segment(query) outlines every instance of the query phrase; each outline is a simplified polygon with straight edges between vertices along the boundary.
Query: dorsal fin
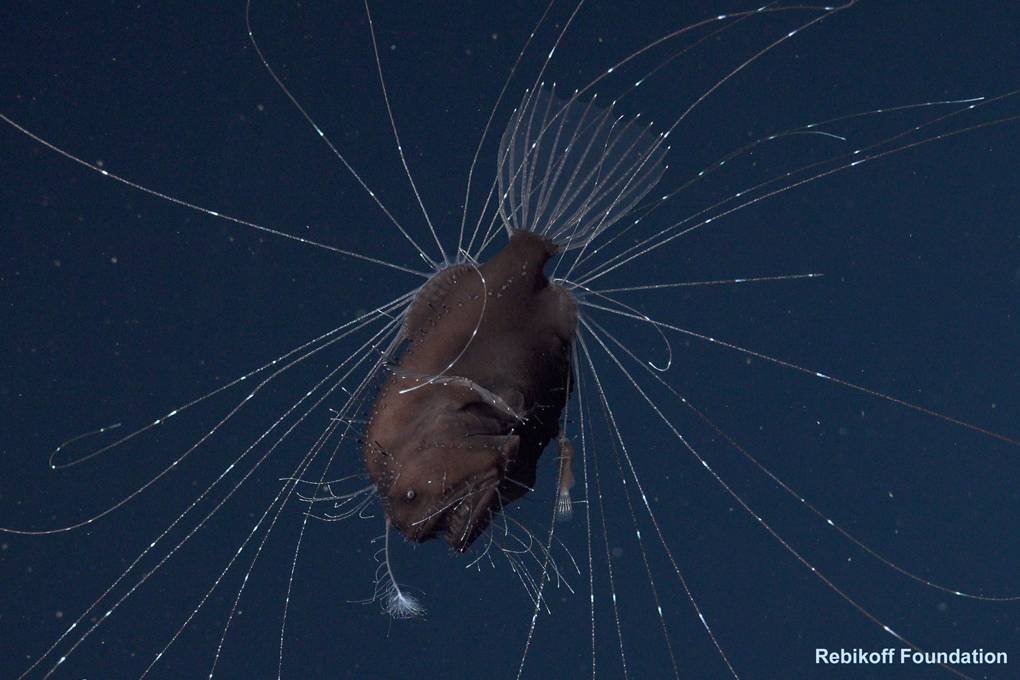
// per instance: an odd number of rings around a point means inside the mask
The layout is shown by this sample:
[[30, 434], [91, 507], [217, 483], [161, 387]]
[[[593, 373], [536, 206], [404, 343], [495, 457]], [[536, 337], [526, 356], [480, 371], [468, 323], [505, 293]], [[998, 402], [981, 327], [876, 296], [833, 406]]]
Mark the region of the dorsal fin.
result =
[[473, 277], [478, 279], [473, 266], [466, 264], [457, 264], [449, 267], [432, 277], [420, 290], [405, 317], [404, 336], [410, 340], [420, 332], [428, 329], [430, 320], [435, 321], [439, 315], [445, 314], [445, 309], [451, 304], [451, 293]]

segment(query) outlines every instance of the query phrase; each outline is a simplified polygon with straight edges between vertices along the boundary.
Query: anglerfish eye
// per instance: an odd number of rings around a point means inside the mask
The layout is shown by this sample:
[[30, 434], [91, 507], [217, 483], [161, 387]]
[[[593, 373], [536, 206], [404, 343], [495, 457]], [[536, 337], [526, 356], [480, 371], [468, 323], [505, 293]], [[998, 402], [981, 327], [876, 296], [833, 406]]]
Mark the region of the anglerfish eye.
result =
[[407, 500], [412, 500], [416, 497], [416, 493], [414, 489], [410, 489], [406, 492], [405, 496]]

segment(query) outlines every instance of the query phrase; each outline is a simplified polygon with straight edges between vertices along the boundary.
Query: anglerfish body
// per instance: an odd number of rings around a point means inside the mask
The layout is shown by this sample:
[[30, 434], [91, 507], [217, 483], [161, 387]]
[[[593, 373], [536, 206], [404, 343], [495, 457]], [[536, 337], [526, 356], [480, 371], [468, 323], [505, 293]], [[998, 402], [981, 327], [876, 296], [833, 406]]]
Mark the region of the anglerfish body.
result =
[[[483, 265], [456, 264], [435, 275], [419, 292], [406, 317], [403, 331], [405, 347], [375, 403], [363, 450], [366, 466], [381, 495], [388, 522], [411, 540], [422, 541], [443, 535], [453, 550], [465, 551], [503, 508], [533, 488], [537, 462], [547, 444], [561, 431], [560, 416], [571, 389], [570, 354], [577, 323], [575, 298], [563, 287], [549, 282], [542, 269], [558, 247], [545, 237], [528, 231], [514, 231], [506, 246]], [[561, 473], [561, 487], [571, 482]]]

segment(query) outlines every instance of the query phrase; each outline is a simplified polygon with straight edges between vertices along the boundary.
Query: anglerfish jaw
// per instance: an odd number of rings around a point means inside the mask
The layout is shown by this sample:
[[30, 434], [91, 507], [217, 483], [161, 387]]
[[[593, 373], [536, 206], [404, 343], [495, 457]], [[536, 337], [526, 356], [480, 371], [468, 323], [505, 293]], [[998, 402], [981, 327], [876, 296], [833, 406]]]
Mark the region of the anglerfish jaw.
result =
[[447, 512], [445, 538], [451, 549], [459, 553], [465, 552], [479, 536], [483, 533], [490, 523], [495, 510], [498, 491], [498, 479], [494, 479], [480, 487], [478, 491], [456, 504]]

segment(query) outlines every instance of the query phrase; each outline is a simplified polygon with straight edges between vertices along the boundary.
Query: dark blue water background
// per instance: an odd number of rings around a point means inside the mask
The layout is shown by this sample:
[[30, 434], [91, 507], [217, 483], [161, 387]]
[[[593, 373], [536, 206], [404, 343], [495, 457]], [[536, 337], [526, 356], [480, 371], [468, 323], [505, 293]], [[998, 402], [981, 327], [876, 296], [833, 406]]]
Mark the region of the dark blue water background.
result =
[[[0, 333], [0, 516], [4, 525], [47, 527], [92, 514], [147, 480], [220, 417], [234, 401], [221, 399], [119, 452], [61, 473], [45, 469], [48, 451], [69, 436], [115, 421], [141, 424], [408, 289], [411, 277], [258, 233], [139, 194], [70, 162], [4, 127], [0, 195], [4, 332]], [[626, 299], [655, 317], [887, 393], [1015, 438], [1020, 435], [1017, 348], [1020, 344], [1019, 124], [1013, 123], [958, 136], [827, 178], [741, 212], [670, 245], [611, 279], [617, 285], [822, 271], [824, 279], [631, 295]], [[76, 7], [22, 3], [6, 8], [0, 44], [1, 111], [58, 145], [128, 178], [212, 209], [404, 264], [420, 262], [269, 79], [245, 38], [243, 6], [105, 2]], [[795, 489], [888, 558], [927, 579], [975, 592], [1019, 594], [1020, 449], [844, 388], [698, 341], [674, 336], [670, 383]], [[861, 3], [786, 43], [726, 84], [676, 129], [665, 186], [673, 186], [734, 148], [775, 130], [888, 105], [997, 94], [1019, 87], [1020, 11], [1006, 3]], [[936, 678], [950, 675], [924, 667], [819, 668], [814, 648], [900, 646], [794, 560], [702, 470], [602, 355], [604, 384], [664, 534], [723, 648], [744, 678]], [[284, 678], [513, 678], [531, 617], [531, 605], [505, 563], [475, 573], [439, 544], [394, 551], [401, 580], [424, 590], [425, 620], [394, 623], [355, 600], [370, 596], [376, 520], [311, 525], [305, 537], [290, 606]], [[418, 188], [448, 243], [459, 221], [466, 169], [493, 100], [542, 7], [386, 3], [374, 9], [391, 99]], [[2, 677], [15, 677], [323, 368], [317, 363], [264, 396], [167, 480], [89, 529], [51, 537], [0, 536]], [[975, 603], [922, 587], [877, 563], [803, 509], [662, 391], [651, 392], [690, 442], [788, 542], [880, 620], [929, 649], [982, 648], [1010, 653], [1009, 667], [966, 669], [973, 677], [1016, 678], [1020, 656], [1018, 604]], [[252, 19], [266, 53], [307, 109], [400, 220], [424, 239], [424, 227], [398, 162], [381, 101], [362, 7], [256, 4]], [[74, 654], [58, 678], [135, 678], [199, 601], [329, 414], [320, 410], [203, 530]], [[752, 3], [598, 4], [583, 8], [549, 67], [549, 79], [576, 88], [667, 29]], [[600, 461], [622, 635], [631, 678], [673, 677], [640, 552], [604, 428]], [[227, 641], [216, 678], [273, 677], [276, 667], [280, 614], [302, 506], [291, 504], [260, 557]], [[621, 103], [621, 111], [668, 123], [717, 78], [809, 16], [794, 13], [751, 20], [678, 60]], [[831, 129], [852, 141], [801, 138], [780, 142], [669, 203], [654, 224], [666, 225], [757, 180], [923, 122], [931, 111], [862, 119]], [[531, 678], [591, 677], [587, 577], [573, 575], [577, 595], [548, 589], [553, 615], [540, 617], [524, 676]], [[682, 678], [728, 678], [643, 513], [638, 517]], [[151, 677], [205, 677], [242, 572], [233, 569]], [[603, 544], [595, 541], [598, 677], [622, 677]], [[598, 318], [642, 357], [661, 361], [664, 346], [656, 334], [605, 315]], [[545, 526], [554, 467], [545, 461], [542, 487], [518, 512], [535, 529]], [[547, 25], [512, 88], [515, 99], [535, 75], [554, 32]], [[1009, 102], [953, 120], [944, 132], [1019, 112]], [[579, 562], [587, 562], [583, 522], [559, 531]], [[359, 470], [354, 445], [342, 449], [338, 473]], [[491, 146], [481, 157], [478, 176], [488, 181], [495, 163]], [[597, 90], [617, 94], [641, 67]], [[642, 63], [645, 71], [675, 51], [666, 48]], [[556, 7], [551, 25], [561, 25], [570, 7]]]

